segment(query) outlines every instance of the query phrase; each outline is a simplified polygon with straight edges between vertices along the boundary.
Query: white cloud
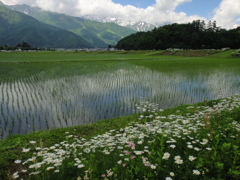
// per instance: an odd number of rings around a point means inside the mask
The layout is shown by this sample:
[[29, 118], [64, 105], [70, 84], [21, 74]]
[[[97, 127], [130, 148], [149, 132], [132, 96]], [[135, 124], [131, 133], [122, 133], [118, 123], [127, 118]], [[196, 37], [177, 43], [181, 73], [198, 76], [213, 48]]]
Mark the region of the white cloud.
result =
[[163, 12], [169, 11], [173, 11], [177, 8], [176, 7], [184, 3], [185, 2], [190, 2], [193, 0], [156, 0], [156, 4], [154, 6], [158, 8], [161, 11], [165, 11]]
[[219, 6], [214, 10], [215, 16], [214, 14], [213, 19], [217, 21], [217, 25], [226, 28], [233, 28], [239, 26], [240, 26], [240, 1], [238, 0], [222, 0], [222, 1]]
[[27, 4], [31, 6], [37, 6], [43, 9], [56, 12], [63, 13], [74, 16], [95, 16], [104, 18], [107, 17], [112, 17], [120, 19], [124, 21], [133, 21], [131, 22], [145, 21], [149, 23], [161, 25], [168, 23], [176, 23], [174, 22], [181, 23], [190, 22], [197, 19], [204, 19], [203, 17], [197, 16], [187, 16], [187, 14], [183, 12], [179, 13], [173, 12], [177, 7], [183, 3], [187, 2], [191, 2], [193, 0], [156, 0], [156, 3], [144, 9], [136, 7], [129, 5], [125, 6], [112, 2], [112, 0], [57, 0], [59, 1], [53, 0], [2, 0], [2, 2], [9, 5], [12, 4]]
[[1, 2], [7, 5], [23, 4], [25, 4], [32, 5], [32, 2], [35, 2], [31, 0], [1, 0]]

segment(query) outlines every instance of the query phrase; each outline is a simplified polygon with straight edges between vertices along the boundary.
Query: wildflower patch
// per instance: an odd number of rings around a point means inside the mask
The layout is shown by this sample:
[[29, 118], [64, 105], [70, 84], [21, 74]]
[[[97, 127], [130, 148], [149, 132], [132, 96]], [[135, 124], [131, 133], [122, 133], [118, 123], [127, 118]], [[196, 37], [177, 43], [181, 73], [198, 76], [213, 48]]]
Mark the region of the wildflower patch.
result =
[[17, 179], [31, 179], [34, 175], [34, 179], [64, 179], [64, 178], [87, 179], [180, 179], [184, 177], [190, 179], [237, 179], [239, 176], [239, 144], [240, 124], [239, 119], [234, 119], [229, 115], [234, 112], [239, 112], [240, 102], [240, 96], [236, 95], [222, 100], [218, 103], [212, 106], [207, 106], [189, 107], [188, 109], [197, 109], [193, 113], [181, 114], [177, 113], [168, 115], [164, 114], [164, 110], [160, 110], [151, 105], [154, 109], [144, 106], [142, 113], [139, 117], [137, 122], [131, 123], [126, 127], [119, 130], [112, 129], [104, 134], [95, 136], [89, 140], [73, 135], [69, 132], [66, 133], [66, 140], [53, 145], [49, 147], [44, 147], [41, 141], [37, 142], [29, 141], [29, 147], [23, 147], [22, 153], [31, 153], [32, 157], [28, 159], [16, 159], [14, 163], [24, 168], [24, 171], [17, 171], [12, 174], [12, 178]]

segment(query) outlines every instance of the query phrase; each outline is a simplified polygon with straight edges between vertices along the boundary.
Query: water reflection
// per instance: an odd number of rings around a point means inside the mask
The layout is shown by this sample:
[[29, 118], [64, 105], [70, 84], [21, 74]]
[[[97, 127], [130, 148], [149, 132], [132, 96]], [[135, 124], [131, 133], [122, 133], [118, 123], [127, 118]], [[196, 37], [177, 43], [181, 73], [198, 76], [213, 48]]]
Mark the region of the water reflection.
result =
[[[120, 62], [116, 64], [113, 69], [98, 71], [94, 73], [85, 73], [74, 75], [75, 74], [64, 76], [64, 71], [69, 73], [69, 69], [64, 68], [55, 70], [53, 69], [49, 72], [42, 72], [34, 76], [24, 78], [14, 82], [6, 82], [0, 84], [0, 125], [1, 137], [5, 138], [10, 134], [23, 134], [44, 129], [64, 127], [95, 122], [102, 119], [106, 119], [134, 113], [135, 108], [135, 102], [142, 98], [160, 104], [160, 108], [168, 108], [176, 106], [180, 104], [190, 104], [202, 101], [206, 99], [213, 99], [230, 96], [238, 93], [240, 89], [240, 76], [231, 70], [221, 71], [223, 70], [216, 70], [209, 72], [196, 71], [190, 75], [184, 71], [167, 73], [151, 70], [143, 66], [134, 65]], [[56, 78], [60, 70], [63, 74], [58, 78]]]

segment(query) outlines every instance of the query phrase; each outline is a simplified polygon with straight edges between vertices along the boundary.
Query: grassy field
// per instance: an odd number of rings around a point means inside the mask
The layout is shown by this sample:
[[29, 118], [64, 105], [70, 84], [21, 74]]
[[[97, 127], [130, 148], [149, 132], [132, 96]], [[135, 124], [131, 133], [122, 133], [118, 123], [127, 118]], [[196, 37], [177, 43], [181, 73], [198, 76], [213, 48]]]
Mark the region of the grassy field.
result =
[[102, 60], [100, 61], [109, 60], [125, 60], [142, 59], [142, 55], [148, 55], [148, 53], [144, 52], [133, 53], [129, 52], [110, 52], [106, 51], [98, 52], [75, 52], [69, 51], [71, 52], [61, 51], [40, 51], [38, 52], [15, 52], [7, 53], [9, 52], [0, 53], [0, 62], [57, 62], [55, 61], [60, 62], [65, 61], [63, 62], [84, 61], [97, 61]]
[[[179, 51], [171, 53], [164, 53], [167, 51], [120, 51], [80, 52], [72, 51], [68, 52], [64, 51], [50, 51], [28, 52], [0, 52], [0, 68], [0, 78], [10, 78], [14, 79], [14, 77], [19, 76], [26, 76], [38, 73], [44, 69], [49, 69], [57, 65], [62, 62], [68, 63], [85, 62], [96, 62], [113, 61], [111, 62], [120, 61], [125, 61], [130, 62], [137, 65], [143, 65], [149, 68], [161, 71], [171, 71], [180, 70], [189, 67], [189, 69], [209, 68], [216, 67], [232, 66], [236, 66], [240, 65], [239, 58], [233, 58], [230, 54], [236, 50], [230, 50], [222, 52], [219, 50], [204, 50], [195, 51], [191, 50], [187, 51]], [[27, 71], [23, 73], [19, 72], [26, 67]], [[97, 66], [100, 64], [95, 63]], [[97, 67], [93, 70], [97, 70]]]
[[76, 52], [78, 51], [68, 51], [70, 52], [62, 51], [49, 51], [27, 52], [0, 52], [0, 62], [54, 62], [58, 61], [59, 62], [65, 61], [69, 62], [74, 61], [96, 61], [111, 60], [109, 61], [116, 60], [114, 61], [123, 60], [140, 60], [147, 59], [151, 60], [158, 59], [171, 59], [187, 57], [205, 57], [209, 55], [216, 54], [212, 57], [222, 57], [220, 58], [227, 57], [225, 58], [231, 57], [231, 53], [235, 50], [230, 50], [224, 53], [218, 53], [222, 51], [214, 50], [208, 52], [207, 50], [203, 51], [198, 50], [193, 53], [190, 51], [181, 51], [172, 53], [163, 53], [166, 51], [98, 51], [94, 52], [82, 51]]
[[[142, 102], [139, 106], [141, 113], [115, 119], [103, 120], [96, 123], [87, 125], [36, 132], [25, 135], [16, 135], [0, 141], [0, 179], [76, 179], [86, 178], [93, 179], [138, 179], [192, 179], [240, 179], [240, 160], [239, 156], [240, 148], [239, 125], [240, 121], [239, 96], [235, 96], [224, 100], [207, 101], [193, 105], [184, 105], [163, 111], [153, 104]], [[194, 53], [185, 52], [180, 54], [164, 55], [163, 51], [85, 52], [6, 52], [0, 53], [0, 63], [14, 63], [18, 64], [12, 69], [12, 73], [29, 63], [29, 74], [34, 73], [30, 67], [38, 65], [39, 69], [53, 66], [57, 62], [100, 61], [130, 61], [134, 64], [146, 66], [146, 59], [148, 63], [147, 68], [170, 72], [178, 70], [182, 67], [197, 68], [219, 67], [230, 66], [240, 66], [240, 59], [231, 57], [232, 50], [207, 56], [208, 51], [203, 51], [201, 56], [191, 57]], [[1, 78], [10, 78], [5, 76], [5, 72], [0, 65]], [[98, 146], [93, 146], [96, 141], [103, 142]], [[56, 158], [61, 161], [56, 163]], [[64, 154], [56, 154], [60, 151]], [[43, 159], [49, 159], [49, 163]]]

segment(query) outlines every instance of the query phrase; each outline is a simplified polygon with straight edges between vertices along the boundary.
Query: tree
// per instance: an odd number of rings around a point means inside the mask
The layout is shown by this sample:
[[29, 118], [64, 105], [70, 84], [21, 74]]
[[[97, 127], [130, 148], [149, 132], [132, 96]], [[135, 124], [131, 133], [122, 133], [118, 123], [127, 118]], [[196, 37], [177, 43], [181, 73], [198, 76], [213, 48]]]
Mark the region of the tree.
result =
[[31, 46], [26, 42], [22, 42], [21, 44], [17, 44], [16, 48], [17, 47], [22, 48], [31, 48]]

